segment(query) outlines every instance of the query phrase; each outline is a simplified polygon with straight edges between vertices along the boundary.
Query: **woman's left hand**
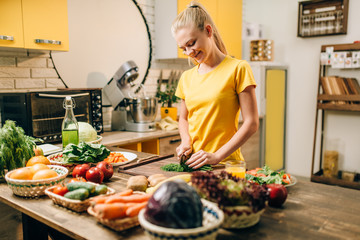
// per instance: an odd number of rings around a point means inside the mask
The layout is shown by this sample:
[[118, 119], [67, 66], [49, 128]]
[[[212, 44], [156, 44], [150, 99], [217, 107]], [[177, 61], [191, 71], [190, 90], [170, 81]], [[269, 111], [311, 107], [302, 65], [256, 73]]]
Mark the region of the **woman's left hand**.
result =
[[211, 164], [212, 165], [216, 164], [220, 162], [220, 158], [219, 160], [214, 153], [210, 153], [202, 150], [199, 151], [191, 155], [190, 159], [187, 160], [186, 163], [189, 167], [191, 167], [195, 169], [199, 168], [207, 164]]

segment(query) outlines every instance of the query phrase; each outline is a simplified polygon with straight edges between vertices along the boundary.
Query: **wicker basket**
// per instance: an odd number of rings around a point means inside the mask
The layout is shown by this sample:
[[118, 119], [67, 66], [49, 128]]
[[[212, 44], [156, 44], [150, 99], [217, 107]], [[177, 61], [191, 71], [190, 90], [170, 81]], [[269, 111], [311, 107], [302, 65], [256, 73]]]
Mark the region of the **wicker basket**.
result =
[[222, 225], [223, 228], [232, 229], [240, 229], [250, 227], [254, 225], [259, 222], [261, 214], [266, 210], [264, 209], [254, 213], [253, 209], [248, 206], [234, 206], [232, 207], [226, 207], [222, 208], [225, 217], [224, 221]]
[[[56, 187], [52, 187], [45, 190], [45, 194], [49, 196], [52, 201], [56, 204], [76, 212], [83, 212], [87, 210], [90, 205], [92, 198], [88, 198], [88, 199], [82, 201], [78, 200], [69, 199], [54, 193], [53, 194], [53, 189]], [[109, 195], [115, 193], [114, 189], [108, 187], [108, 191], [107, 191], [106, 195]], [[94, 183], [88, 182], [89, 183], [95, 185], [99, 185]]]
[[97, 220], [97, 221], [106, 226], [116, 231], [122, 231], [139, 225], [139, 223], [138, 216], [130, 218], [129, 217], [125, 218], [118, 219], [112, 220], [104, 219], [100, 217], [94, 212], [93, 207], [94, 206], [90, 206], [87, 210], [90, 215], [94, 216]]
[[[139, 225], [139, 223], [138, 216], [132, 217], [131, 218], [129, 217], [117, 219], [110, 220], [108, 219], [104, 219], [99, 216], [98, 215], [94, 210], [94, 206], [90, 206], [87, 210], [88, 213], [96, 218], [98, 222], [116, 231], [123, 231], [125, 230]], [[145, 194], [144, 192], [138, 191], [134, 191], [133, 194]]]
[[16, 195], [26, 197], [37, 197], [45, 194], [45, 189], [46, 189], [64, 181], [68, 173], [68, 169], [65, 168], [61, 166], [53, 165], [47, 165], [51, 168], [49, 169], [55, 170], [58, 174], [58, 176], [53, 178], [46, 179], [40, 180], [22, 180], [12, 179], [8, 177], [12, 174], [12, 172], [16, 170], [13, 170], [9, 172], [5, 175], [5, 178], [10, 189], [12, 189], [13, 193]]
[[206, 200], [202, 199], [203, 207], [204, 205], [203, 218], [203, 226], [195, 228], [181, 229], [168, 228], [160, 226], [153, 224], [146, 220], [144, 215], [145, 209], [141, 210], [139, 216], [139, 220], [141, 225], [144, 229], [146, 233], [151, 239], [156, 240], [172, 240], [179, 239], [183, 240], [187, 239], [198, 240], [215, 240], [218, 233], [218, 229], [220, 228], [222, 223], [224, 219], [224, 215], [221, 209], [218, 208], [217, 204], [210, 202]]
[[71, 174], [76, 165], [78, 165], [79, 164], [71, 163], [67, 163], [63, 162], [63, 153], [61, 152], [62, 153], [58, 153], [47, 156], [47, 157], [52, 165], [56, 165], [64, 167], [68, 169], [70, 175]]

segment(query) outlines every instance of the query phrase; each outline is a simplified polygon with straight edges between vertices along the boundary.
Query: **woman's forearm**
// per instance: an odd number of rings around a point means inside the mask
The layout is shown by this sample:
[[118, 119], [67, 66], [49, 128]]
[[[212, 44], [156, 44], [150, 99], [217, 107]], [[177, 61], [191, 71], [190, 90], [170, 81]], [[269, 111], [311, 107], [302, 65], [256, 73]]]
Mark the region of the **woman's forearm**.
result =
[[182, 142], [191, 144], [191, 139], [189, 134], [188, 121], [185, 119], [180, 118], [179, 121], [179, 131], [181, 139]]

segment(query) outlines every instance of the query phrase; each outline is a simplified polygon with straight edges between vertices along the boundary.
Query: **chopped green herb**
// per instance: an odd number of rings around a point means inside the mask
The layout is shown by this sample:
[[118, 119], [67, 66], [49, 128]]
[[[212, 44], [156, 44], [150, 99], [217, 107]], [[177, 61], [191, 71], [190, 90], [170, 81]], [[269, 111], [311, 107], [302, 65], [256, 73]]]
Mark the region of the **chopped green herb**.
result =
[[205, 165], [197, 169], [194, 169], [183, 163], [181, 164], [170, 163], [170, 164], [165, 165], [160, 168], [165, 171], [183, 172], [203, 171], [209, 171], [213, 170], [211, 166], [209, 165]]

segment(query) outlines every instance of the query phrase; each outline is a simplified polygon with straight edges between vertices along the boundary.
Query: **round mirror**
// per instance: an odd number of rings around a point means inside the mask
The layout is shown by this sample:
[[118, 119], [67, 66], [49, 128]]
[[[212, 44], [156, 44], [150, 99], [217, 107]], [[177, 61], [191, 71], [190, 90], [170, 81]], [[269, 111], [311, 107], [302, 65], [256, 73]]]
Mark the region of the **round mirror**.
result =
[[69, 36], [69, 52], [52, 52], [52, 56], [56, 69], [63, 80], [69, 88], [103, 88], [123, 63], [130, 60], [134, 61], [139, 69], [139, 76], [134, 83], [141, 83], [145, 76], [149, 66], [150, 52], [150, 42], [145, 22], [139, 10], [135, 1], [129, 0], [77, 0], [68, 2]]

